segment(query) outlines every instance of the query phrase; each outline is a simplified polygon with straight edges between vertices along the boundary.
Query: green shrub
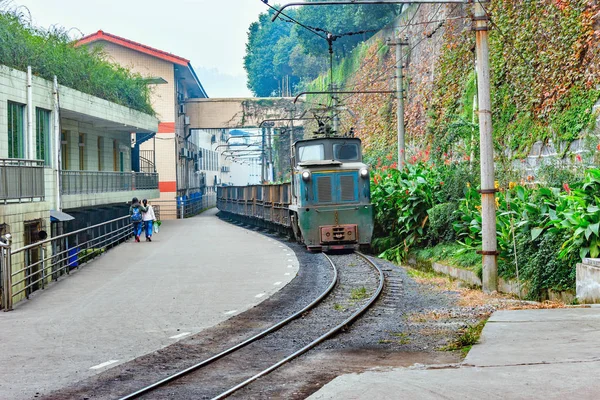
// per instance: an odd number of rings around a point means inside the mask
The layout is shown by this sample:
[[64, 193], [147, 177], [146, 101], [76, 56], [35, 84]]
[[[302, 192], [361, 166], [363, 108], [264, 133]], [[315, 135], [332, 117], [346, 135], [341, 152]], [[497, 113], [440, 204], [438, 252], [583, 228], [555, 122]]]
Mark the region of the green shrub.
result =
[[444, 203], [435, 205], [427, 211], [429, 218], [429, 225], [427, 234], [429, 245], [435, 245], [439, 243], [454, 241], [457, 238], [454, 230], [453, 225], [457, 216], [455, 213], [457, 209], [457, 204], [452, 202], [448, 203]]

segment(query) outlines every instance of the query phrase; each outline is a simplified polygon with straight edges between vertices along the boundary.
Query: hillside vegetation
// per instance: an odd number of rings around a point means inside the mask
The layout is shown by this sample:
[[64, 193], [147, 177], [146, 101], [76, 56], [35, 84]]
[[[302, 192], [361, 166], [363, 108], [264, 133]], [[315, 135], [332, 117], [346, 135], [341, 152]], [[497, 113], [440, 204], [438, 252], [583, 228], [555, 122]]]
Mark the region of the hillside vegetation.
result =
[[25, 70], [31, 65], [34, 75], [50, 80], [56, 75], [60, 84], [148, 114], [154, 114], [149, 98], [149, 88], [143, 78], [122, 67], [104, 60], [99, 50], [90, 51], [84, 47], [76, 47], [64, 28], [56, 27], [46, 30], [33, 26], [29, 21], [29, 16], [20, 9], [12, 9], [0, 0], [0, 64], [19, 70]]

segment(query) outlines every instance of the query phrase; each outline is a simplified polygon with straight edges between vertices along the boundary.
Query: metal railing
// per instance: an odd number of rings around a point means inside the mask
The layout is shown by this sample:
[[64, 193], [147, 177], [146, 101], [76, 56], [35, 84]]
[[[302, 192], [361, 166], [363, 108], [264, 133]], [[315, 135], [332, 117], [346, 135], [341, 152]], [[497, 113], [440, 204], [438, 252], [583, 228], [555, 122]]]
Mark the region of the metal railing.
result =
[[198, 198], [184, 199], [178, 199], [177, 206], [178, 218], [186, 218], [194, 216], [200, 213], [205, 210], [216, 206], [216, 193], [208, 193], [210, 194], [205, 194]]
[[154, 151], [152, 150], [140, 150], [140, 172], [152, 173], [157, 171], [156, 170], [154, 160]]
[[119, 218], [31, 244], [18, 249], [11, 250], [11, 237], [9, 233], [0, 239], [0, 267], [2, 295], [2, 307], [6, 312], [12, 309], [14, 297], [28, 297], [32, 293], [47, 286], [50, 282], [55, 281], [110, 249], [123, 242], [133, 235], [129, 215]]
[[0, 202], [5, 203], [12, 201], [19, 202], [39, 200], [43, 200], [45, 196], [44, 171], [44, 160], [0, 159]]
[[66, 170], [61, 172], [61, 193], [66, 195], [75, 194], [87, 194], [139, 190], [145, 190], [158, 189], [158, 173], [115, 172], [93, 171], [70, 171]]

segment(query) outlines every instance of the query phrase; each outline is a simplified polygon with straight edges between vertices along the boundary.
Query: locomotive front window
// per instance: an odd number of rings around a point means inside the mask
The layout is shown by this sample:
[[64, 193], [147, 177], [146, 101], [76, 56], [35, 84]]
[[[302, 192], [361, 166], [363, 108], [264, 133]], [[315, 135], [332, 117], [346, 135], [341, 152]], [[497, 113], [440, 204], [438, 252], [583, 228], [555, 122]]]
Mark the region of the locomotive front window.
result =
[[307, 161], [324, 160], [325, 155], [324, 152], [324, 144], [316, 144], [314, 145], [310, 145], [299, 147], [298, 152], [300, 162]]
[[334, 144], [333, 148], [334, 150], [334, 159], [341, 161], [359, 161], [359, 152], [358, 145], [353, 143], [349, 144], [345, 143], [343, 144]]

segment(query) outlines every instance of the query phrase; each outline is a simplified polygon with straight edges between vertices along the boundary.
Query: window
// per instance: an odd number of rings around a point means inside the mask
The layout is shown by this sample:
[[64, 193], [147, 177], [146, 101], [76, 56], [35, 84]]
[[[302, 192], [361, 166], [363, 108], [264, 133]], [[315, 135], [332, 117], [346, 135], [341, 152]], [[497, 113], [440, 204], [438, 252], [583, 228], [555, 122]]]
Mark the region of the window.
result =
[[299, 159], [300, 162], [304, 161], [313, 160], [324, 160], [324, 144], [316, 144], [312, 145], [303, 146], [298, 149]]
[[85, 171], [85, 134], [83, 133], [79, 133], [79, 139], [78, 143], [79, 149], [79, 170], [83, 171], [84, 169]]
[[61, 166], [62, 170], [68, 170], [69, 168], [69, 161], [68, 140], [68, 132], [66, 131], [62, 131], [61, 134]]
[[334, 159], [342, 161], [359, 161], [359, 156], [358, 145], [354, 143], [348, 144], [344, 143], [342, 144], [334, 144], [333, 148], [334, 152]]
[[103, 169], [103, 164], [104, 150], [103, 145], [104, 147], [104, 142], [102, 137], [98, 137], [97, 142], [97, 147], [98, 155], [97, 153], [98, 159], [98, 171], [102, 171]]
[[39, 160], [44, 160], [46, 166], [51, 165], [50, 138], [50, 116], [51, 112], [47, 110], [39, 108], [36, 108], [36, 158]]
[[24, 158], [24, 105], [18, 104], [19, 103], [8, 102], [8, 158]]

